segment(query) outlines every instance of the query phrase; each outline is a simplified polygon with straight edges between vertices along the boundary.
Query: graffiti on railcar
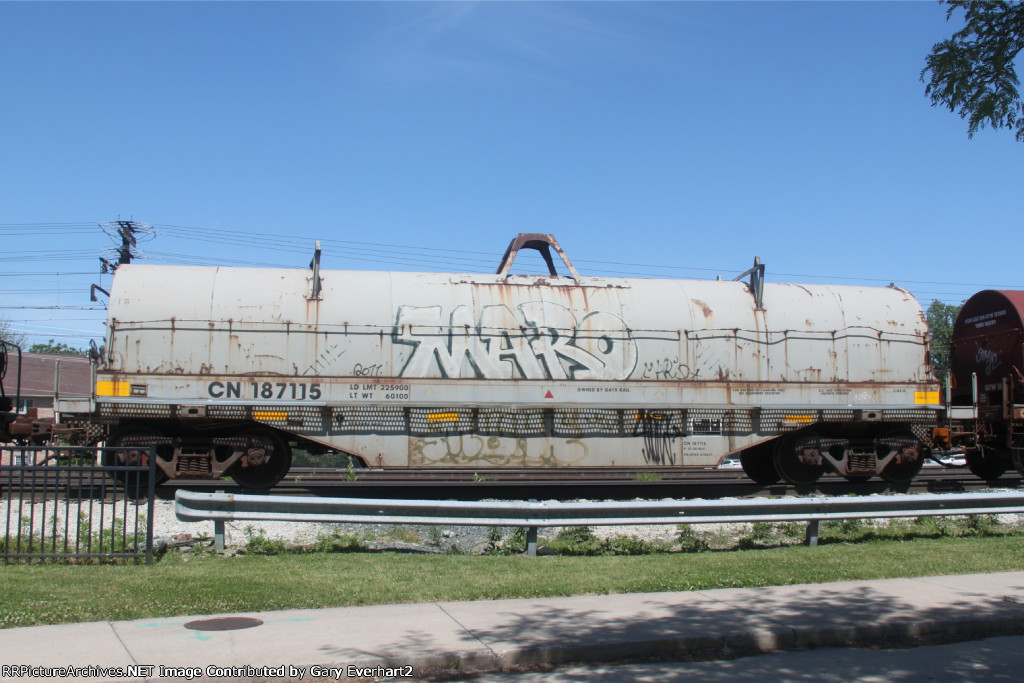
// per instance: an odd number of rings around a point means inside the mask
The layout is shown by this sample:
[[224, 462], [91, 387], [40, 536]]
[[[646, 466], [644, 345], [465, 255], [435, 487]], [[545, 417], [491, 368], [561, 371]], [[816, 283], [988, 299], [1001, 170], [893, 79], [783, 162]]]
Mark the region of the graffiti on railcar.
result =
[[583, 465], [587, 458], [589, 451], [585, 442], [579, 439], [554, 439], [546, 437], [531, 438], [467, 435], [450, 435], [438, 437], [412, 437], [409, 443], [409, 466], [441, 465], [446, 466], [533, 467], [566, 467]]
[[640, 379], [673, 380], [695, 380], [700, 378], [700, 369], [691, 370], [690, 366], [680, 361], [678, 356], [657, 359], [653, 361], [643, 363], [643, 371]]
[[662, 466], [678, 464], [677, 451], [677, 441], [686, 434], [671, 420], [671, 414], [652, 411], [640, 411], [634, 415], [633, 436], [642, 436], [643, 442], [641, 453], [646, 464]]
[[687, 341], [692, 357], [684, 358], [677, 354], [663, 356], [641, 361], [638, 365], [639, 377], [633, 379], [663, 381], [689, 381], [710, 380], [729, 376], [731, 372], [729, 366], [718, 357], [717, 349], [708, 347], [706, 340], [692, 339], [687, 335]]
[[476, 316], [467, 306], [459, 306], [446, 313], [441, 306], [400, 306], [391, 339], [395, 343], [412, 347], [399, 375], [403, 377], [443, 377], [447, 378], [613, 380], [627, 379], [638, 364], [636, 342], [624, 321], [616, 315], [604, 312], [591, 312], [579, 319], [566, 307], [545, 302], [526, 302], [512, 309], [503, 304], [482, 306]]
[[346, 350], [342, 348], [340, 343], [335, 343], [330, 346], [322, 350], [302, 374], [305, 375], [321, 375], [345, 354]]
[[980, 366], [984, 366], [984, 371], [986, 375], [993, 375], [995, 371], [1001, 363], [998, 352], [979, 346], [976, 353], [975, 362]]
[[379, 377], [384, 375], [385, 369], [383, 363], [370, 363], [364, 364], [356, 362], [353, 366], [351, 371], [351, 375], [357, 377]]

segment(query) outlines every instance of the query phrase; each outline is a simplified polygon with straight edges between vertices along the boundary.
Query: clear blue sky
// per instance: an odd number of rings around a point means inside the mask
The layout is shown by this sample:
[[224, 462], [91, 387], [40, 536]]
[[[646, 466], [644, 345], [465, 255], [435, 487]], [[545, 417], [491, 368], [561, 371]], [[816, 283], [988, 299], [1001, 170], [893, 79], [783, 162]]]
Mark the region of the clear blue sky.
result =
[[962, 25], [959, 15], [947, 23], [944, 6], [930, 2], [545, 3], [0, 3], [0, 315], [32, 342], [53, 338], [79, 346], [102, 336], [103, 310], [87, 310], [89, 284], [110, 285], [97, 266], [113, 243], [97, 224], [126, 217], [153, 226], [156, 236], [138, 249], [152, 263], [308, 265], [315, 238], [324, 241], [324, 268], [492, 272], [510, 239], [518, 232], [553, 232], [583, 274], [734, 278], [760, 256], [772, 281], [906, 286], [927, 306], [934, 299], [957, 303], [979, 288], [1024, 288], [1020, 251], [1023, 145], [1008, 131], [983, 130], [970, 141], [961, 118], [931, 106], [918, 77], [931, 46]]

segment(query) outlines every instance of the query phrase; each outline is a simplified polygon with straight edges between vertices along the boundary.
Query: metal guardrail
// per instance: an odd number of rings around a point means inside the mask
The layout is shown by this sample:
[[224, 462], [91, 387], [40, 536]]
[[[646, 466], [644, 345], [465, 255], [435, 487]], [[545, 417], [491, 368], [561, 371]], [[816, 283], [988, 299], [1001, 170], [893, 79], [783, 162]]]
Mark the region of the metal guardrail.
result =
[[153, 558], [153, 539], [155, 452], [151, 446], [146, 465], [100, 465], [101, 454], [130, 450], [125, 448], [68, 447], [58, 446], [34, 447], [3, 445], [0, 449], [0, 526], [0, 559], [3, 563], [40, 561], [67, 562], [86, 560], [101, 561], [144, 561], [151, 565]]
[[806, 545], [817, 546], [819, 521], [826, 520], [1010, 513], [1024, 513], [1024, 492], [992, 493], [901, 495], [858, 497], [821, 497], [712, 501], [552, 502], [484, 502], [362, 499], [358, 498], [310, 498], [290, 496], [260, 496], [224, 493], [202, 493], [180, 490], [176, 491], [176, 516], [182, 521], [215, 521], [215, 542], [219, 551], [224, 548], [224, 522], [241, 520], [379, 524], [383, 523], [465, 526], [510, 526], [527, 528], [527, 554], [535, 554], [538, 527], [714, 523], [807, 521]]

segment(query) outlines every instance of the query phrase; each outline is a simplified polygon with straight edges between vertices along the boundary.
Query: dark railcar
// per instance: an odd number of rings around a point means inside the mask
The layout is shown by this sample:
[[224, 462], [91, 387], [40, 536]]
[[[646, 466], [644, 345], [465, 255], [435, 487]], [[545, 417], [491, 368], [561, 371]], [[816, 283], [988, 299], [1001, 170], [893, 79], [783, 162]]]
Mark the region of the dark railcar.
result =
[[997, 478], [1012, 465], [1024, 474], [1020, 451], [1024, 446], [1024, 317], [1024, 291], [985, 290], [975, 294], [964, 304], [955, 323], [950, 344], [951, 381], [950, 386], [950, 415], [956, 422], [953, 436], [954, 444], [965, 446], [968, 464], [972, 472], [986, 479]]

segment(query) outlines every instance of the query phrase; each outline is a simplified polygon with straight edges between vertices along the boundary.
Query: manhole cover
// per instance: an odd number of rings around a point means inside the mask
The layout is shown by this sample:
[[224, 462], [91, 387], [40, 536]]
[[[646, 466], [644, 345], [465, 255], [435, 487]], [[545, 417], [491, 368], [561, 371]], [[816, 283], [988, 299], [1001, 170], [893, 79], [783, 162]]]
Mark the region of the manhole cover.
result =
[[184, 625], [186, 628], [203, 631], [221, 631], [245, 629], [254, 627], [264, 624], [262, 620], [254, 618], [238, 617], [224, 617], [191, 621]]

